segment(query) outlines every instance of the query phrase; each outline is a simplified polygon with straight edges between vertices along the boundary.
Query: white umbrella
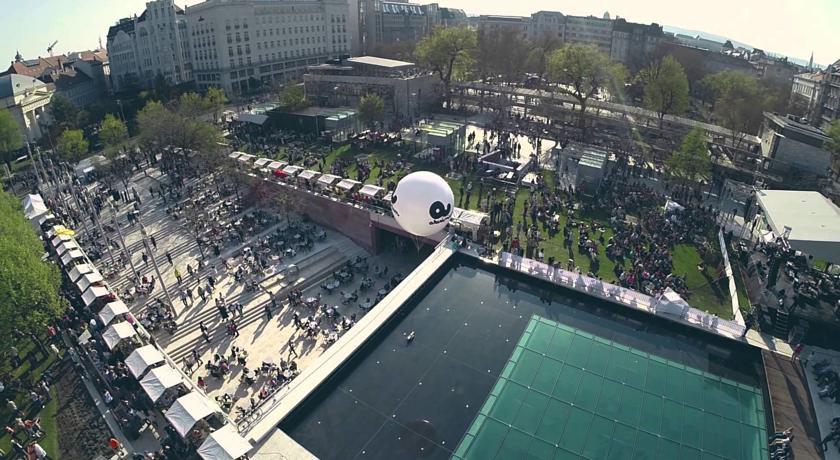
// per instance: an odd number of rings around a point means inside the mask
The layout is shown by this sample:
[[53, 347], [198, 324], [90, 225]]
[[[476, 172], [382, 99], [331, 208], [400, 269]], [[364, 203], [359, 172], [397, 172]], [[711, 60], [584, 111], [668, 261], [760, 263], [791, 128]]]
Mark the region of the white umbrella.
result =
[[226, 424], [221, 428], [212, 433], [196, 451], [204, 460], [234, 460], [243, 456], [249, 452], [252, 447], [248, 441], [241, 437], [232, 425]]
[[129, 370], [135, 378], [139, 378], [148, 367], [164, 362], [164, 358], [161, 352], [153, 345], [149, 344], [134, 350], [125, 360], [125, 363]]

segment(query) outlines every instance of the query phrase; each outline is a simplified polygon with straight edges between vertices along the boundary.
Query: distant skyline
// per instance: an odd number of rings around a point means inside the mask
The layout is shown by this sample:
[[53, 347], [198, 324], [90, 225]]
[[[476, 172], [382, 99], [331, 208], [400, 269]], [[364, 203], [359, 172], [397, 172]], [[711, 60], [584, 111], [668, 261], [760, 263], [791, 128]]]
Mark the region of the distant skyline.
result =
[[[633, 22], [652, 23], [700, 31], [729, 38], [769, 51], [807, 60], [813, 50], [815, 61], [826, 65], [840, 59], [840, 35], [836, 31], [836, 22], [840, 15], [840, 0], [815, 0], [804, 4], [790, 0], [704, 0], [700, 9], [697, 2], [679, 2], [670, 0], [592, 0], [585, 2], [566, 0], [533, 0], [518, 2], [491, 0], [434, 0], [442, 6], [462, 9], [471, 14], [529, 15], [540, 10], [559, 11], [565, 14], [601, 17], [605, 11]], [[77, 2], [66, 0], [41, 0], [36, 2], [10, 2], [12, 6], [0, 6], [0, 69], [5, 69], [19, 50], [26, 59], [48, 55], [46, 47], [57, 39], [55, 54], [96, 48], [100, 37], [104, 47], [108, 28], [121, 18], [141, 13], [145, 6], [145, 0], [84, 0]], [[196, 4], [202, 0], [175, 1], [181, 6]], [[411, 3], [428, 3], [422, 0]]]

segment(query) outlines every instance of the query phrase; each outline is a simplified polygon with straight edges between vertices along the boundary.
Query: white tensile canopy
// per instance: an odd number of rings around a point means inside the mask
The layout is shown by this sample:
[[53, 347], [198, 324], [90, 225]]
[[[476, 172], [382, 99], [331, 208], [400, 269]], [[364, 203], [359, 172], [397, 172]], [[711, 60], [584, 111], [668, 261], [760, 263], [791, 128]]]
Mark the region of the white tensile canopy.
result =
[[244, 154], [244, 152], [234, 151], [227, 156], [232, 159], [237, 159], [239, 156]]
[[300, 172], [297, 177], [306, 180], [310, 180], [320, 175], [320, 173], [316, 171], [310, 170], [303, 170], [305, 171]]
[[75, 282], [83, 275], [94, 271], [94, 267], [89, 264], [80, 264], [73, 267], [68, 273], [71, 282]]
[[342, 179], [336, 186], [341, 189], [346, 191], [350, 191], [351, 190], [355, 187], [362, 184], [361, 183], [361, 182], [351, 179]]
[[682, 316], [691, 306], [677, 293], [670, 288], [667, 288], [654, 306], [657, 312], [666, 313], [678, 316]]
[[840, 264], [840, 209], [819, 192], [808, 191], [762, 190], [757, 193], [757, 201], [762, 210], [770, 228], [776, 236], [782, 236], [790, 229], [787, 240], [792, 248], [835, 264]]
[[249, 452], [252, 447], [247, 441], [238, 434], [235, 427], [231, 424], [227, 424], [222, 427], [211, 434], [198, 449], [197, 452], [204, 460], [234, 460], [240, 458]]
[[257, 167], [264, 167], [272, 161], [271, 159], [265, 158], [259, 158], [254, 162], [254, 166]]
[[182, 437], [186, 436], [195, 424], [198, 421], [216, 412], [220, 412], [220, 409], [211, 402], [207, 397], [196, 391], [194, 391], [177, 399], [165, 414], [165, 417]]
[[288, 163], [283, 161], [271, 161], [267, 166], [268, 169], [273, 170], [277, 170], [282, 168], [288, 165]]
[[359, 193], [363, 195], [368, 197], [375, 198], [378, 194], [382, 193], [385, 189], [375, 185], [369, 184], [364, 186], [360, 189]]
[[136, 335], [136, 331], [130, 323], [126, 322], [121, 322], [110, 326], [102, 335], [103, 339], [110, 350], [113, 350], [122, 340]]
[[101, 321], [105, 326], [109, 325], [112, 320], [118, 316], [129, 312], [128, 307], [120, 300], [116, 300], [105, 305], [98, 315]]
[[248, 163], [253, 161], [253, 159], [257, 156], [245, 153], [241, 153], [237, 159], [239, 161]]
[[129, 370], [135, 378], [139, 378], [148, 367], [164, 362], [164, 358], [161, 352], [153, 345], [149, 344], [134, 350], [125, 360], [125, 363]]
[[76, 282], [77, 287], [79, 288], [80, 292], [84, 292], [89, 287], [95, 283], [103, 281], [104, 279], [101, 274], [97, 271], [93, 271], [93, 272], [82, 275], [81, 279]]
[[153, 369], [147, 373], [145, 377], [140, 382], [141, 386], [154, 403], [165, 393], [167, 389], [172, 388], [184, 382], [183, 376], [169, 365], [164, 365]]
[[282, 171], [286, 174], [290, 176], [294, 176], [298, 174], [299, 172], [303, 170], [303, 168], [299, 166], [293, 165], [287, 165]]
[[87, 307], [89, 306], [98, 298], [106, 296], [110, 294], [110, 291], [106, 287], [102, 286], [90, 286], [82, 295], [82, 299]]
[[330, 174], [324, 174], [318, 179], [318, 183], [325, 186], [329, 186], [333, 184], [335, 182], [340, 179], [340, 177]]
[[61, 256], [61, 261], [64, 266], [66, 266], [74, 260], [80, 259], [84, 259], [85, 255], [81, 250], [77, 249], [73, 249]]
[[34, 219], [48, 212], [48, 210], [41, 195], [39, 194], [30, 194], [25, 197], [22, 202], [25, 215], [28, 220]]
[[462, 209], [456, 207], [453, 212], [451, 219], [452, 223], [475, 230], [478, 230], [482, 223], [489, 220], [489, 215], [481, 212]]
[[76, 249], [80, 249], [79, 245], [71, 239], [72, 240], [65, 241], [60, 244], [56, 247], [56, 251], [59, 256], [63, 255], [65, 253], [70, 250]]
[[55, 236], [50, 240], [53, 247], [56, 248], [63, 243], [69, 241], [70, 241], [74, 238], [72, 236], [64, 234], [60, 234]]

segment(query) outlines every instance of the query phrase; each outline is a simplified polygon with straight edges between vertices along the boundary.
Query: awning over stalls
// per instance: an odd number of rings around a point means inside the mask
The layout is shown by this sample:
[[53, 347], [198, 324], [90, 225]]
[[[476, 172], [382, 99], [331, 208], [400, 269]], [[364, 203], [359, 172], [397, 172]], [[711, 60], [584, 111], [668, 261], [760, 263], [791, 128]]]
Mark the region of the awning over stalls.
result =
[[112, 350], [123, 340], [132, 337], [136, 335], [136, 331], [130, 323], [124, 321], [124, 322], [117, 323], [112, 325], [105, 330], [102, 335], [103, 339], [110, 350]]
[[49, 212], [48, 209], [44, 202], [43, 197], [39, 194], [29, 194], [22, 201], [25, 216], [29, 221]]
[[318, 183], [324, 186], [330, 186], [341, 178], [337, 176], [330, 174], [324, 174], [318, 179]]
[[840, 209], [819, 192], [808, 191], [762, 190], [757, 193], [757, 201], [763, 212], [769, 227], [777, 237], [785, 235], [789, 229], [787, 240], [792, 248], [835, 264], [840, 264]]
[[177, 399], [165, 414], [166, 418], [183, 438], [188, 434], [196, 422], [216, 412], [221, 412], [219, 408], [206, 397], [198, 392], [194, 391]]
[[167, 389], [172, 388], [184, 382], [183, 376], [169, 365], [164, 365], [153, 369], [147, 373], [145, 377], [140, 382], [141, 386], [154, 403], [165, 393]]
[[310, 170], [305, 170], [299, 173], [297, 177], [306, 180], [310, 180], [316, 177], [321, 174], [319, 172]]
[[342, 179], [336, 186], [341, 189], [347, 191], [349, 191], [362, 184], [361, 183], [361, 182], [355, 180], [349, 179]]
[[55, 249], [63, 243], [66, 242], [73, 240], [73, 237], [69, 235], [64, 234], [60, 234], [53, 237], [50, 241], [51, 244]]
[[112, 293], [104, 286], [90, 286], [82, 295], [82, 299], [86, 306], [90, 306], [96, 299], [108, 296]]
[[75, 266], [68, 272], [68, 276], [71, 282], [76, 282], [83, 275], [94, 271], [94, 267], [89, 264], [80, 264]]
[[120, 315], [130, 312], [128, 308], [121, 300], [116, 300], [105, 305], [98, 315], [103, 325], [109, 325], [113, 319]]
[[131, 373], [135, 378], [139, 378], [148, 367], [164, 362], [164, 358], [161, 352], [153, 345], [149, 344], [134, 350], [125, 360], [125, 363]]
[[237, 160], [241, 162], [248, 163], [253, 162], [256, 157], [257, 156], [245, 153], [241, 153], [237, 159]]
[[50, 213], [46, 213], [39, 216], [31, 220], [36, 223], [40, 226], [42, 225], [46, 222], [51, 219], [55, 219], [55, 218], [54, 214]]
[[64, 266], [66, 266], [70, 263], [75, 260], [83, 260], [85, 256], [81, 250], [77, 249], [73, 249], [61, 256], [61, 261]]
[[252, 447], [249, 442], [239, 435], [235, 427], [231, 424], [226, 424], [221, 428], [212, 433], [202, 444], [196, 452], [205, 460], [235, 460], [245, 455], [250, 451]]
[[96, 283], [102, 282], [104, 279], [98, 271], [94, 271], [81, 276], [83, 277], [76, 282], [77, 287], [79, 288], [80, 292], [84, 292], [92, 285]]
[[59, 256], [63, 255], [65, 253], [70, 250], [75, 249], [80, 249], [79, 245], [73, 240], [69, 240], [63, 242], [56, 247], [56, 251]]
[[268, 164], [273, 160], [266, 158], [259, 158], [254, 162], [254, 166], [260, 168], [264, 167]]
[[290, 176], [294, 176], [303, 171], [303, 168], [295, 165], [287, 165], [282, 171], [286, 174]]
[[453, 212], [451, 219], [452, 223], [470, 228], [476, 230], [480, 227], [483, 222], [489, 221], [489, 215], [481, 212], [462, 209], [456, 207]]
[[288, 163], [283, 161], [271, 161], [267, 166], [268, 169], [273, 170], [277, 170], [282, 168], [288, 165]]
[[227, 156], [232, 159], [236, 159], [241, 155], [245, 154], [244, 152], [234, 151]]
[[360, 189], [359, 193], [363, 195], [371, 198], [375, 198], [382, 193], [386, 189], [375, 185], [369, 184], [364, 186]]
[[234, 116], [235, 119], [241, 122], [245, 122], [254, 124], [259, 125], [263, 125], [268, 119], [267, 115], [247, 113], [239, 113]]

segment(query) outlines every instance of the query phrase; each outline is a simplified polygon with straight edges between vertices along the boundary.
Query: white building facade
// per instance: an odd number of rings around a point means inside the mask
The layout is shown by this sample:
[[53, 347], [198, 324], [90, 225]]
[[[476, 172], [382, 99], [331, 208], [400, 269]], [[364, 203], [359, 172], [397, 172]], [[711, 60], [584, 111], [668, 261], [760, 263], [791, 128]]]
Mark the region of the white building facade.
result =
[[42, 125], [47, 124], [47, 110], [54, 92], [43, 82], [32, 77], [14, 74], [0, 76], [0, 109], [7, 109], [18, 124], [26, 140], [31, 142], [40, 139], [42, 135]]
[[230, 94], [244, 93], [272, 87], [300, 78], [308, 66], [323, 63], [329, 59], [350, 53], [352, 28], [348, 0], [316, 0], [312, 1], [282, 0], [209, 0], [186, 9], [193, 75], [199, 90], [214, 86], [220, 87]]

